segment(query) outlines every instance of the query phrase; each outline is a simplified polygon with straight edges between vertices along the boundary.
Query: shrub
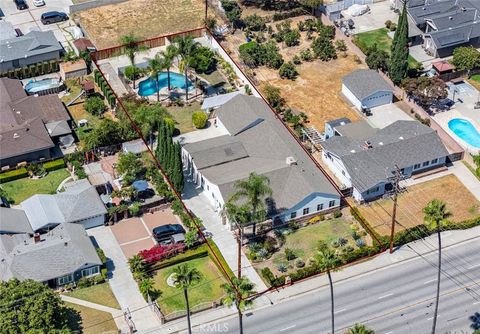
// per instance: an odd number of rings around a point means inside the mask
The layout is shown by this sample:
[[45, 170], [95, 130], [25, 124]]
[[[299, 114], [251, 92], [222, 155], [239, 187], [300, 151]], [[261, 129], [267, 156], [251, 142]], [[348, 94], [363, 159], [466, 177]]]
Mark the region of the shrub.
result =
[[266, 29], [265, 19], [256, 14], [252, 14], [254, 15], [244, 16], [243, 21], [246, 27], [247, 28], [252, 31], [262, 31]]
[[295, 262], [295, 266], [298, 268], [303, 268], [305, 266], [305, 262], [301, 259], [297, 259]]
[[206, 122], [208, 118], [208, 117], [205, 112], [201, 111], [197, 111], [192, 114], [192, 120], [193, 124], [197, 129], [201, 129], [205, 127], [206, 126]]
[[102, 99], [98, 96], [88, 97], [87, 99], [84, 103], [84, 109], [90, 114], [96, 116], [98, 116], [102, 115], [105, 110], [105, 106]]
[[196, 49], [191, 56], [188, 63], [190, 67], [194, 69], [198, 73], [206, 73], [213, 72], [216, 67], [217, 59], [214, 52], [210, 48], [202, 46]]
[[0, 176], [0, 183], [3, 183], [8, 182], [27, 177], [28, 175], [26, 168], [22, 168], [14, 170], [13, 170], [1, 173]]
[[256, 261], [257, 259], [257, 253], [251, 251], [247, 251], [246, 253], [246, 257], [250, 260], [252, 261]]
[[97, 275], [92, 278], [93, 284], [100, 284], [105, 282], [105, 277], [102, 276], [104, 275]]
[[[125, 77], [129, 79], [130, 80], [138, 79], [140, 77], [142, 70], [137, 67], [132, 65], [125, 67], [124, 73]], [[100, 78], [101, 76], [99, 73], [98, 77]], [[98, 78], [97, 80], [99, 80]]]
[[263, 259], [267, 258], [269, 254], [269, 253], [265, 248], [261, 248], [257, 253], [258, 257], [259, 257]]
[[283, 264], [279, 264], [277, 267], [277, 270], [283, 273], [286, 272], [287, 272], [288, 268], [287, 265], [282, 263]]
[[294, 80], [298, 75], [298, 73], [295, 66], [292, 62], [287, 62], [282, 65], [279, 70], [279, 74], [281, 78], [285, 78], [287, 79]]
[[285, 248], [284, 252], [285, 254], [285, 258], [286, 256], [287, 261], [293, 260], [297, 257], [296, 256], [293, 250], [289, 248]]
[[301, 60], [306, 61], [312, 61], [313, 59], [313, 55], [310, 49], [305, 49], [300, 52], [300, 56]]
[[44, 167], [46, 171], [52, 171], [64, 168], [65, 166], [65, 161], [62, 159], [59, 159], [55, 160], [44, 163]]
[[266, 267], [261, 269], [261, 275], [269, 284], [273, 286], [273, 281], [274, 283], [275, 279], [274, 275], [270, 269], [271, 268]]
[[336, 59], [337, 57], [336, 50], [332, 42], [332, 40], [325, 36], [319, 36], [313, 40], [311, 47], [313, 51], [315, 57], [318, 58], [323, 61], [328, 61], [332, 59]]
[[366, 245], [366, 243], [364, 239], [360, 238], [359, 238], [355, 241], [356, 243], [356, 245], [360, 248], [365, 247]]
[[268, 235], [263, 243], [263, 248], [267, 250], [267, 252], [271, 253], [275, 251], [277, 244], [277, 240], [273, 237], [269, 236]]
[[147, 250], [140, 251], [138, 255], [143, 258], [146, 263], [150, 263], [163, 260], [169, 258], [173, 257], [179, 253], [181, 253], [185, 250], [185, 246], [182, 244], [162, 245], [158, 244]]
[[297, 55], [295, 55], [292, 60], [292, 62], [296, 65], [297, 65], [301, 64], [301, 60], [299, 56]]
[[333, 217], [335, 218], [339, 218], [342, 217], [342, 213], [341, 210], [337, 210], [333, 213]]
[[358, 231], [352, 231], [351, 234], [352, 238], [355, 240], [359, 239], [360, 237], [357, 232]]
[[107, 258], [105, 254], [104, 255], [104, 251], [100, 248], [96, 248], [97, 255], [98, 255], [103, 265], [107, 262]]
[[133, 216], [138, 216], [140, 213], [141, 207], [141, 203], [139, 202], [134, 202], [130, 205], [129, 210], [130, 214]]
[[349, 245], [347, 245], [343, 248], [344, 252], [352, 252], [354, 250], [353, 246]]
[[316, 215], [318, 216], [315, 216], [309, 219], [308, 222], [308, 223], [312, 224], [316, 223], [320, 221], [320, 215]]
[[387, 20], [385, 23], [385, 27], [388, 29], [390, 29], [391, 24], [392, 26], [392, 21], [391, 20]]
[[334, 248], [338, 248], [340, 246], [338, 241], [337, 240], [333, 240], [331, 243], [331, 246]]
[[339, 246], [343, 246], [342, 247], [346, 245], [348, 242], [348, 240], [346, 238], [340, 237], [339, 236], [338, 241]]
[[285, 33], [284, 33], [283, 37], [283, 41], [284, 41], [286, 46], [291, 47], [299, 44], [300, 38], [300, 32], [297, 30], [292, 30]]
[[83, 277], [78, 280], [77, 285], [78, 288], [83, 288], [91, 286], [93, 282], [89, 279], [85, 277]]
[[108, 269], [106, 268], [102, 268], [101, 271], [102, 278], [103, 276], [105, 280], [106, 278], [107, 280], [108, 274]]

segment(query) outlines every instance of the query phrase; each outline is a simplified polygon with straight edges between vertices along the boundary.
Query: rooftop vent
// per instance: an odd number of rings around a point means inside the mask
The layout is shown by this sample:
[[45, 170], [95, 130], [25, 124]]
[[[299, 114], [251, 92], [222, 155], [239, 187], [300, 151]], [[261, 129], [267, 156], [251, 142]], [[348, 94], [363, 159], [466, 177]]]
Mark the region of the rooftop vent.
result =
[[35, 233], [34, 236], [34, 243], [37, 243], [41, 241], [40, 236], [40, 234], [39, 233]]
[[353, 153], [357, 152], [356, 151], [352, 149], [350, 152]]
[[399, 140], [404, 140], [404, 138], [405, 137], [401, 136], [400, 135]]
[[18, 134], [19, 133], [14, 133], [13, 138], [16, 139], [20, 137]]
[[291, 157], [287, 157], [286, 160], [286, 164], [290, 166], [295, 165], [297, 165], [297, 161], [294, 157], [290, 156]]
[[68, 246], [68, 242], [64, 242], [64, 246]]
[[383, 146], [383, 142], [379, 142], [379, 145]]
[[369, 149], [373, 148], [372, 143], [369, 141], [365, 141], [363, 148], [365, 149]]

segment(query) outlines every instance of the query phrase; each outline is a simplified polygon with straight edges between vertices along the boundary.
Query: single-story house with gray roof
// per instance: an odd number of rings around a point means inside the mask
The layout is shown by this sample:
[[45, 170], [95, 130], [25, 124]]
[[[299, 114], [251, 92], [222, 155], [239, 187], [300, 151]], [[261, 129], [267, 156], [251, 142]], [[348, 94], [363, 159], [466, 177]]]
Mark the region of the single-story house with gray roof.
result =
[[273, 194], [271, 198], [267, 199], [267, 214], [274, 222], [278, 223], [323, 212], [337, 208], [340, 204], [340, 195], [335, 188], [316, 166], [300, 145], [293, 137], [264, 101], [256, 97], [239, 94], [231, 99], [216, 110], [216, 121], [214, 126], [222, 127], [224, 135], [199, 141], [182, 143], [182, 159], [188, 177], [203, 190], [216, 210], [220, 212], [224, 204], [235, 192], [234, 186], [237, 181], [244, 180], [253, 172], [268, 177]]
[[369, 201], [380, 197], [387, 191], [392, 189], [391, 179], [394, 175], [396, 165], [401, 170], [403, 177], [407, 178], [413, 175], [444, 166], [449, 153], [434, 130], [416, 121], [399, 120], [382, 129], [375, 129], [371, 131], [365, 131], [363, 138], [358, 131], [351, 135], [340, 126], [338, 131], [339, 135], [330, 138], [321, 143], [323, 149], [322, 160], [341, 182], [345, 188], [353, 188], [353, 197], [359, 202]]
[[382, 78], [378, 72], [370, 69], [360, 69], [352, 72], [342, 78], [342, 92], [345, 97], [359, 110], [367, 109], [383, 105], [392, 103], [393, 99], [393, 89], [384, 78]]
[[12, 208], [0, 207], [0, 234], [28, 234], [33, 235], [33, 231], [27, 216], [23, 210], [17, 209]]
[[91, 240], [85, 231], [84, 227], [78, 224], [62, 223], [45, 234], [32, 236], [27, 233], [19, 234], [0, 234], [0, 280], [5, 281], [15, 278], [22, 280], [31, 279], [47, 284], [53, 288], [77, 281], [83, 277], [91, 277], [100, 274], [100, 267], [102, 263]]

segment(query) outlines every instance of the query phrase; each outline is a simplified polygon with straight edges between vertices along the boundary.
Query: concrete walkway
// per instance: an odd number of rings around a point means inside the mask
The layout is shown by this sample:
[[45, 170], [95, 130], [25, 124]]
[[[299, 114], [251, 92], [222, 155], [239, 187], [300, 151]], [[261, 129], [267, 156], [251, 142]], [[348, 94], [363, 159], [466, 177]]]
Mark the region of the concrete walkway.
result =
[[106, 256], [111, 260], [107, 265], [110, 274], [109, 283], [114, 294], [121, 307], [124, 311], [128, 308], [131, 313], [131, 319], [135, 325], [138, 333], [142, 333], [161, 325], [160, 321], [148, 305], [141, 294], [128, 266], [127, 260], [124, 255], [115, 237], [109, 227], [103, 226], [87, 230], [88, 234], [94, 237], [100, 248], [102, 248]]
[[[185, 183], [183, 200], [189, 209], [193, 211], [195, 215], [201, 218], [205, 227], [213, 236], [213, 240], [217, 245], [229, 266], [235, 274], [237, 271], [237, 241], [227, 225], [222, 225], [222, 220], [214, 208], [209, 202], [206, 196], [200, 189], [196, 189], [194, 184], [189, 179]], [[256, 291], [262, 291], [267, 288], [243, 252], [242, 253], [242, 275], [248, 277], [256, 286]]]
[[[90, 302], [80, 299], [64, 295], [60, 295], [61, 299], [67, 302], [83, 306], [101, 311], [106, 312], [111, 314], [116, 325], [118, 329], [122, 330], [122, 332], [128, 330], [128, 326], [124, 318], [123, 313], [121, 310], [109, 307], [95, 303]], [[87, 324], [92, 326], [95, 324]]]

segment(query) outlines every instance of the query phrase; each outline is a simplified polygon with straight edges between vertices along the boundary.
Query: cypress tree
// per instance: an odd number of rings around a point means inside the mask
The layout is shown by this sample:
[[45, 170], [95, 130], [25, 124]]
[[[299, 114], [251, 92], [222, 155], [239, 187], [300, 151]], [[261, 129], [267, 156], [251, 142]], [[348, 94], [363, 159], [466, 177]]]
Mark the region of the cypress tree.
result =
[[183, 165], [181, 157], [181, 147], [179, 143], [177, 143], [176, 146], [176, 151], [177, 163], [176, 167], [177, 175], [176, 179], [177, 183], [177, 188], [180, 193], [183, 191], [184, 180], [183, 169]]
[[392, 42], [392, 48], [390, 64], [389, 69], [389, 75], [394, 84], [398, 85], [407, 74], [408, 70], [408, 57], [409, 53], [408, 46], [408, 25], [406, 1], [405, 0], [403, 7], [402, 12], [399, 18], [398, 23], [397, 29], [395, 33], [394, 38]]

